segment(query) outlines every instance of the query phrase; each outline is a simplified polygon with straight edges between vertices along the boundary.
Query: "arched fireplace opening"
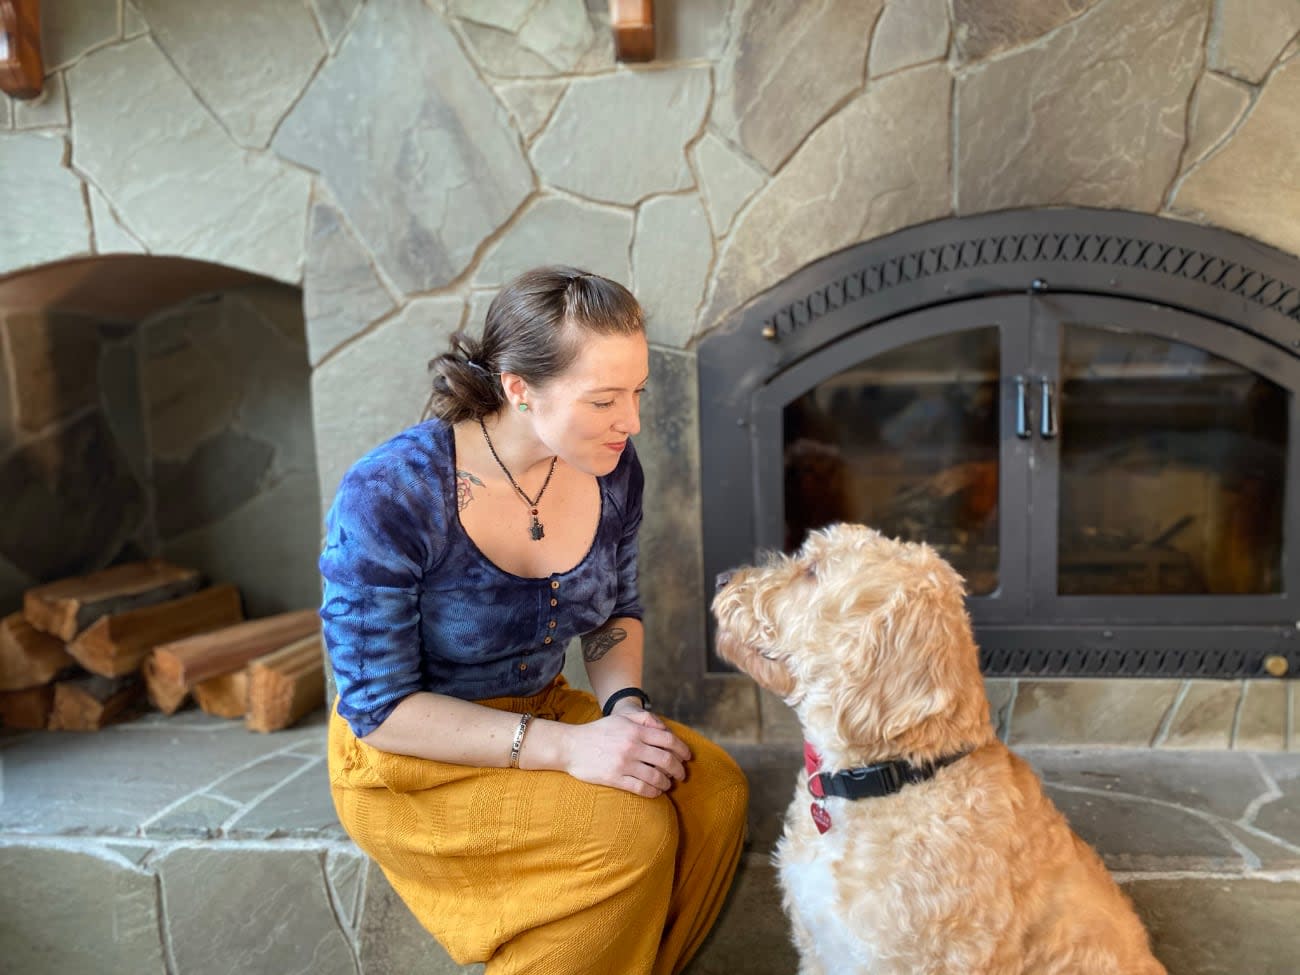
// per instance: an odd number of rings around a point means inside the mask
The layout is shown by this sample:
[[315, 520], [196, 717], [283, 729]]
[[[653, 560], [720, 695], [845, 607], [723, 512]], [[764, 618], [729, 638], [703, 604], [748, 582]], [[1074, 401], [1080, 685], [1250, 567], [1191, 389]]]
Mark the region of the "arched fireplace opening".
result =
[[1300, 261], [1226, 232], [1133, 213], [1065, 209], [1019, 211], [937, 222], [854, 247], [814, 263], [756, 300], [699, 345], [704, 578], [770, 549], [792, 549], [812, 527], [838, 520], [863, 521], [893, 535], [933, 544], [964, 574], [986, 675], [1279, 677], [1300, 670], [1300, 506], [1291, 487], [1300, 479]]

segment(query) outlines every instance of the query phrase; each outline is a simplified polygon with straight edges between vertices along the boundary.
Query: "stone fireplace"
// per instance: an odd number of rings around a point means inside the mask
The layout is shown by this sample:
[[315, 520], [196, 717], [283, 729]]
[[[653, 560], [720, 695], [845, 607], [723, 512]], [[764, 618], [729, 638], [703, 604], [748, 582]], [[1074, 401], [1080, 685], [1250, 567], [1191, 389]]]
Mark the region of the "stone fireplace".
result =
[[[819, 262], [945, 221], [1035, 210], [1050, 228], [1054, 207], [1123, 212], [1123, 219], [1159, 218], [1170, 246], [1220, 231], [1284, 256], [1300, 254], [1296, 105], [1300, 100], [1300, 11], [1284, 0], [1082, 0], [989, 4], [952, 0], [805, 4], [726, 0], [660, 0], [657, 60], [641, 67], [616, 64], [603, 1], [559, 0], [530, 4], [459, 0], [269, 3], [231, 17], [221, 5], [164, 0], [110, 0], [80, 6], [48, 5], [43, 43], [48, 84], [37, 102], [0, 101], [0, 274], [14, 276], [88, 256], [136, 254], [201, 261], [301, 288], [319, 506], [355, 457], [420, 416], [429, 359], [455, 328], [476, 328], [495, 289], [518, 270], [552, 260], [587, 266], [631, 285], [647, 308], [654, 372], [639, 446], [649, 479], [642, 565], [649, 626], [647, 683], [666, 708], [735, 741], [785, 740], [786, 715], [747, 684], [709, 666], [706, 590], [714, 517], [703, 509], [717, 459], [743, 437], [735, 426], [724, 432], [697, 390], [711, 344]], [[1271, 742], [1287, 744], [1291, 683], [1185, 682], [1159, 690], [1135, 739], [1167, 731], [1173, 701], [1208, 698], [1238, 726], [1263, 699]], [[1059, 693], [1050, 683], [990, 681], [991, 694], [1026, 721], [1045, 719], [1024, 702]], [[1031, 261], [998, 286], [1048, 310], [1056, 292], [1030, 298]], [[1143, 695], [1141, 681], [1083, 684], [1097, 700]], [[1092, 707], [1090, 696], [1061, 704], [1060, 721]], [[1244, 608], [1234, 622], [1281, 624]], [[313, 564], [316, 545], [303, 542], [301, 565]]]

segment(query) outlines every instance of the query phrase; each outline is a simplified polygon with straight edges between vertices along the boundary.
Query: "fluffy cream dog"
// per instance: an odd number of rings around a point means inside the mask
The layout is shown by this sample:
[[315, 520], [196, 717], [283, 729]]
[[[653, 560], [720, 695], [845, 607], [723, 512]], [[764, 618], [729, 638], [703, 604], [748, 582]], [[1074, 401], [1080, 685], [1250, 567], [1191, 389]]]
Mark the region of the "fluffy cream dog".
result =
[[[860, 525], [838, 525], [812, 533], [798, 554], [724, 577], [714, 603], [720, 654], [794, 707], [802, 725], [809, 768], [801, 773], [776, 854], [783, 893], [801, 960], [800, 975], [1163, 975], [1140, 921], [1094, 851], [1074, 835], [1044, 793], [1034, 772], [995, 737], [958, 574], [928, 546], [894, 541]], [[875, 796], [855, 799], [832, 794], [866, 789]]]

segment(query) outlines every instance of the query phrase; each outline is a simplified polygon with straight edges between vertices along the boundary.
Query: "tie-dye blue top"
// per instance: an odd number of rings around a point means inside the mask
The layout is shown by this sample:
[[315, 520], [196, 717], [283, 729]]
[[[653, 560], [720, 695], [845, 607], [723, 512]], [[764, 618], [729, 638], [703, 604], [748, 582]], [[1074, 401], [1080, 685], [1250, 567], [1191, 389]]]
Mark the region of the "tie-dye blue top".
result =
[[401, 700], [416, 691], [431, 691], [469, 700], [537, 694], [562, 671], [566, 643], [616, 617], [642, 618], [637, 581], [638, 530], [642, 514], [643, 473], [630, 442], [613, 473], [600, 478], [601, 515], [590, 550], [574, 569], [542, 578], [519, 577], [498, 567], [480, 551], [461, 526], [458, 512], [453, 432], [449, 425], [433, 420], [411, 428], [368, 453], [346, 473], [326, 518], [326, 536], [319, 564], [324, 581], [322, 609], [323, 633], [336, 677], [340, 712], [359, 738], [378, 728]]

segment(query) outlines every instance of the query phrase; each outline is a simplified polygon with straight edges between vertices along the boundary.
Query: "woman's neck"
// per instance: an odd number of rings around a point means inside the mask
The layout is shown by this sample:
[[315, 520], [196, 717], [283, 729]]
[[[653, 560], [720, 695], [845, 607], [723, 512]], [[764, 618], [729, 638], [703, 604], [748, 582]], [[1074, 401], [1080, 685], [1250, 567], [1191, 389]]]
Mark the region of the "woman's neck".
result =
[[[481, 429], [478, 422], [471, 423], [468, 432], [480, 442], [489, 463], [496, 467], [496, 462], [492, 457], [492, 450], [516, 481], [531, 480], [534, 474], [545, 476], [554, 454], [534, 435], [530, 421], [506, 411], [483, 417]], [[483, 434], [483, 429], [490, 438], [491, 450]]]

